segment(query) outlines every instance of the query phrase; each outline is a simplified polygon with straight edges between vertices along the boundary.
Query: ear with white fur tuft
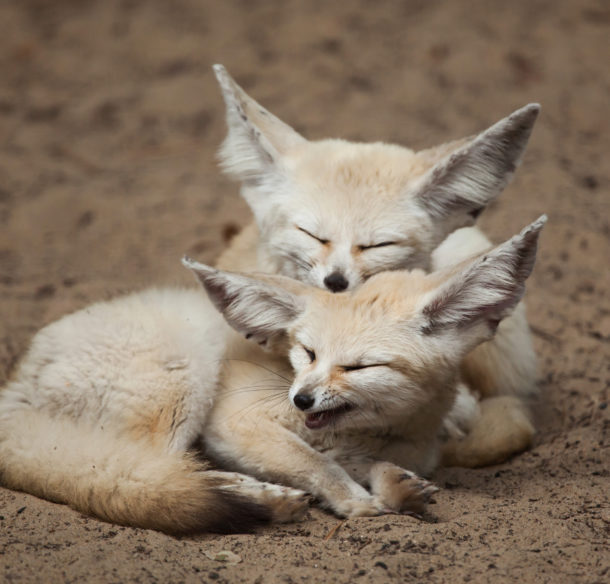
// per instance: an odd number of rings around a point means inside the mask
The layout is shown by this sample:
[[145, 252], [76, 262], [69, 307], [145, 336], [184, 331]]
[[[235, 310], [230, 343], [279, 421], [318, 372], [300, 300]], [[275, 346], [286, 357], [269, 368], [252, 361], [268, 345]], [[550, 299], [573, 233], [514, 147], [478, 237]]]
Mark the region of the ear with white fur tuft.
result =
[[430, 336], [452, 331], [472, 333], [463, 336], [464, 349], [468, 350], [492, 336], [501, 320], [510, 314], [524, 294], [525, 282], [534, 267], [539, 234], [547, 218], [543, 215], [508, 241], [476, 259], [455, 273], [438, 289], [433, 292], [425, 299], [421, 313], [424, 319], [422, 332]]
[[242, 181], [257, 180], [280, 164], [282, 156], [292, 147], [306, 141], [303, 137], [248, 96], [243, 90], [231, 77], [222, 65], [216, 64], [213, 68], [221, 89], [225, 103], [228, 134], [219, 151], [219, 156], [223, 170], [232, 177]]
[[[540, 109], [539, 104], [532, 103], [514, 112], [474, 138], [459, 146], [427, 172], [416, 187], [415, 195], [419, 203], [441, 227], [439, 242], [456, 229], [473, 224], [480, 213], [488, 203], [501, 193], [510, 180], [520, 161], [527, 144]], [[421, 156], [429, 156], [426, 151], [422, 151]]]
[[272, 341], [277, 341], [282, 337], [290, 323], [295, 320], [303, 309], [303, 302], [300, 297], [279, 286], [270, 283], [272, 276], [265, 276], [265, 281], [238, 273], [222, 271], [185, 257], [182, 260], [183, 265], [193, 271], [203, 286], [214, 305], [223, 315], [227, 323], [250, 339], [264, 347], [268, 347]]

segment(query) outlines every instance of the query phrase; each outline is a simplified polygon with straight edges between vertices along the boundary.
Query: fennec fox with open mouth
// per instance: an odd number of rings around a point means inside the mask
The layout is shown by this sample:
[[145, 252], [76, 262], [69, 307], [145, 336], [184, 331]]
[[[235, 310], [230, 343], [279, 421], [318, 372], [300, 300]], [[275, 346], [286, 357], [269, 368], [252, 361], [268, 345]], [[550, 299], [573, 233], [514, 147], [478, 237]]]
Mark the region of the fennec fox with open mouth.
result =
[[[509, 315], [523, 294], [525, 281], [533, 267], [538, 236], [544, 220], [540, 219], [514, 238], [485, 255], [439, 273], [389, 271], [371, 278], [354, 292], [336, 295], [281, 276], [226, 273], [186, 259], [184, 263], [196, 273], [212, 302], [196, 290], [150, 290], [90, 306], [41, 329], [8, 385], [0, 392], [0, 481], [6, 486], [69, 505], [78, 510], [112, 522], [181, 534], [205, 530], [245, 530], [267, 519], [282, 521], [299, 518], [308, 506], [305, 490], [341, 516], [371, 515], [391, 511], [420, 511], [435, 487], [414, 473], [430, 473], [438, 459], [438, 430], [458, 391], [458, 368], [465, 353], [492, 337], [500, 321]], [[212, 470], [189, 449], [201, 440], [208, 454], [223, 470]], [[287, 486], [263, 483], [234, 469]], [[228, 323], [247, 338], [231, 332], [213, 305], [221, 312]]]
[[[245, 275], [222, 272], [194, 263], [190, 265], [225, 318], [238, 332], [278, 353], [286, 345], [292, 371], [278, 358], [266, 362], [267, 373], [260, 376], [261, 359], [248, 365], [240, 354], [227, 356], [237, 362], [225, 371], [218, 397], [203, 434], [208, 454], [225, 468], [246, 472], [262, 479], [289, 485], [310, 492], [335, 513], [345, 516], [370, 515], [386, 511], [420, 511], [434, 487], [416, 475], [428, 475], [439, 462], [439, 431], [459, 389], [459, 367], [464, 355], [493, 336], [500, 322], [510, 314], [523, 295], [524, 284], [533, 267], [539, 232], [546, 218], [542, 217], [510, 240], [486, 254], [446, 270], [426, 275], [422, 270], [383, 272], [372, 277], [351, 293], [337, 294], [315, 289], [288, 278], [256, 275], [256, 283]], [[488, 447], [505, 438], [504, 428], [494, 427], [483, 437]]]
[[[434, 272], [491, 249], [491, 244], [479, 229], [472, 226], [485, 206], [502, 192], [520, 161], [539, 111], [539, 104], [529, 104], [477, 135], [417, 152], [401, 146], [379, 143], [355, 143], [337, 139], [309, 141], [254, 101], [233, 80], [220, 64], [214, 67], [226, 105], [228, 134], [219, 154], [223, 170], [242, 184], [241, 193], [253, 211], [255, 221], [236, 237], [216, 265], [223, 269], [282, 274], [333, 292], [355, 289], [375, 273], [387, 270], [420, 268]], [[528, 416], [527, 399], [537, 394], [535, 356], [523, 304], [500, 327], [495, 338], [466, 355], [461, 367], [464, 384], [444, 427], [450, 438], [445, 448], [445, 463], [475, 467], [500, 461], [529, 446], [535, 430]], [[479, 435], [502, 419], [513, 419], [514, 424], [501, 424], [507, 434], [499, 451], [480, 447]]]

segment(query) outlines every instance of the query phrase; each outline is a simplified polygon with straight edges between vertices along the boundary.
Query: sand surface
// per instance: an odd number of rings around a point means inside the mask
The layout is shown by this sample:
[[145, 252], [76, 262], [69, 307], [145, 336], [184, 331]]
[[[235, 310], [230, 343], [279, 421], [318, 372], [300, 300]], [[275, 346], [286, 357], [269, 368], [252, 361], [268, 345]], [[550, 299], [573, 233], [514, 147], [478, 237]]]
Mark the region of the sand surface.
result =
[[[233, 185], [216, 170], [215, 151], [224, 135], [224, 110], [210, 66], [219, 61], [262, 103], [307, 136], [392, 141], [419, 148], [477, 132], [530, 100], [544, 105], [523, 165], [506, 193], [481, 218], [482, 226], [499, 242], [545, 211], [549, 215], [536, 269], [528, 285], [528, 307], [540, 361], [539, 433], [533, 449], [505, 464], [480, 470], [443, 469], [434, 477], [442, 488], [425, 522], [397, 515], [343, 522], [315, 508], [303, 523], [264, 529], [254, 535], [210, 536], [177, 539], [153, 532], [108, 525], [35, 497], [0, 489], [0, 581], [5, 582], [534, 582], [610, 582], [608, 405], [610, 320], [609, 94], [608, 41], [610, 14], [607, 2], [556, 0], [442, 2], [435, 0], [357, 2], [208, 0], [147, 1], [131, 0], [5, 0], [0, 3], [0, 380], [4, 382], [39, 327], [92, 301], [153, 284], [190, 284], [191, 278], [178, 262], [183, 252], [212, 263], [225, 244], [226, 236], [249, 220], [249, 212]], [[212, 558], [219, 550], [230, 550], [242, 560], [231, 566]]]

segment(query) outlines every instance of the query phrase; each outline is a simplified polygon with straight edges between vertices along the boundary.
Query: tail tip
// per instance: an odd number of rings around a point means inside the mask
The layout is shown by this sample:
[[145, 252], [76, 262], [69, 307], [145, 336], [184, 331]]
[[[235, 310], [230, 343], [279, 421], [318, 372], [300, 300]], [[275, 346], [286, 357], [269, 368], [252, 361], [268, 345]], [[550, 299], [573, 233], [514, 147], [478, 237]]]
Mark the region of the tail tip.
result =
[[252, 532], [257, 528], [269, 523], [272, 519], [272, 513], [270, 508], [250, 500], [240, 495], [221, 490], [216, 490], [216, 504], [213, 517], [206, 518], [207, 524], [207, 530], [214, 533], [228, 534], [231, 533], [248, 533]]

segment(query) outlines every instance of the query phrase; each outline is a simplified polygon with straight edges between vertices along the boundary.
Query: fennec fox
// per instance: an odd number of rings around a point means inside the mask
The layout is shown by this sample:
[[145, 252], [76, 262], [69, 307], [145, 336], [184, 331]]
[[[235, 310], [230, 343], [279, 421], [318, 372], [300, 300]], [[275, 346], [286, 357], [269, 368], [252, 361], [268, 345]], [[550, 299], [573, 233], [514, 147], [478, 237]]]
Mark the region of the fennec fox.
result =
[[[433, 271], [449, 266], [492, 248], [488, 239], [473, 224], [485, 206], [502, 192], [519, 163], [539, 111], [539, 104], [529, 104], [478, 135], [417, 152], [400, 146], [381, 143], [355, 143], [334, 139], [309, 141], [251, 99], [233, 80], [221, 65], [214, 67], [226, 105], [228, 134], [219, 154], [223, 171], [242, 183], [241, 193], [253, 211], [255, 221], [236, 237], [216, 265], [223, 269], [283, 274], [315, 286], [337, 292], [354, 289], [372, 275], [385, 270], [420, 268]], [[534, 433], [523, 399], [535, 395], [535, 356], [523, 305], [519, 306], [500, 328], [494, 340], [484, 344], [464, 358], [462, 373], [465, 384], [445, 427], [453, 438], [446, 447], [446, 463], [475, 466], [497, 462], [528, 446]], [[499, 449], [475, 447], [490, 427], [508, 433], [494, 442]], [[466, 440], [463, 433], [479, 424], [479, 431]], [[481, 412], [474, 397], [494, 398], [481, 403]], [[514, 424], [497, 422], [496, 418], [514, 420]]]
[[[151, 290], [91, 306], [57, 321], [39, 332], [12, 379], [0, 394], [0, 475], [3, 485], [73, 506], [77, 510], [114, 522], [180, 534], [208, 529], [243, 530], [264, 519], [289, 520], [300, 516], [306, 508], [305, 490], [341, 516], [372, 515], [390, 511], [420, 511], [435, 487], [414, 473], [429, 473], [437, 463], [437, 432], [458, 391], [458, 366], [464, 354], [493, 335], [499, 323], [520, 300], [534, 261], [542, 218], [506, 243], [483, 256], [430, 276], [420, 271], [383, 273], [373, 277], [354, 292], [335, 295], [282, 276], [227, 273], [185, 259], [226, 321], [245, 337], [228, 333], [228, 327], [207, 298], [193, 290]], [[263, 483], [242, 474], [211, 470], [188, 449], [200, 439], [210, 457], [225, 471], [240, 470], [287, 486]]]
[[[288, 278], [257, 276], [259, 289], [250, 287], [248, 276], [216, 272], [208, 267], [191, 264], [210, 296], [230, 324], [249, 339], [271, 346], [276, 354], [286, 342], [293, 372], [277, 359], [262, 383], [251, 381], [260, 364], [226, 369], [221, 391], [203, 433], [208, 455], [224, 467], [308, 491], [341, 516], [371, 515], [385, 511], [420, 510], [434, 487], [413, 475], [429, 475], [439, 460], [439, 430], [459, 391], [459, 365], [465, 354], [493, 336], [501, 320], [508, 316], [523, 295], [525, 281], [533, 266], [539, 232], [545, 220], [544, 216], [509, 241], [482, 256], [446, 270], [426, 275], [422, 270], [381, 272], [350, 293], [338, 294], [315, 289]], [[293, 406], [287, 403], [286, 392]]]

